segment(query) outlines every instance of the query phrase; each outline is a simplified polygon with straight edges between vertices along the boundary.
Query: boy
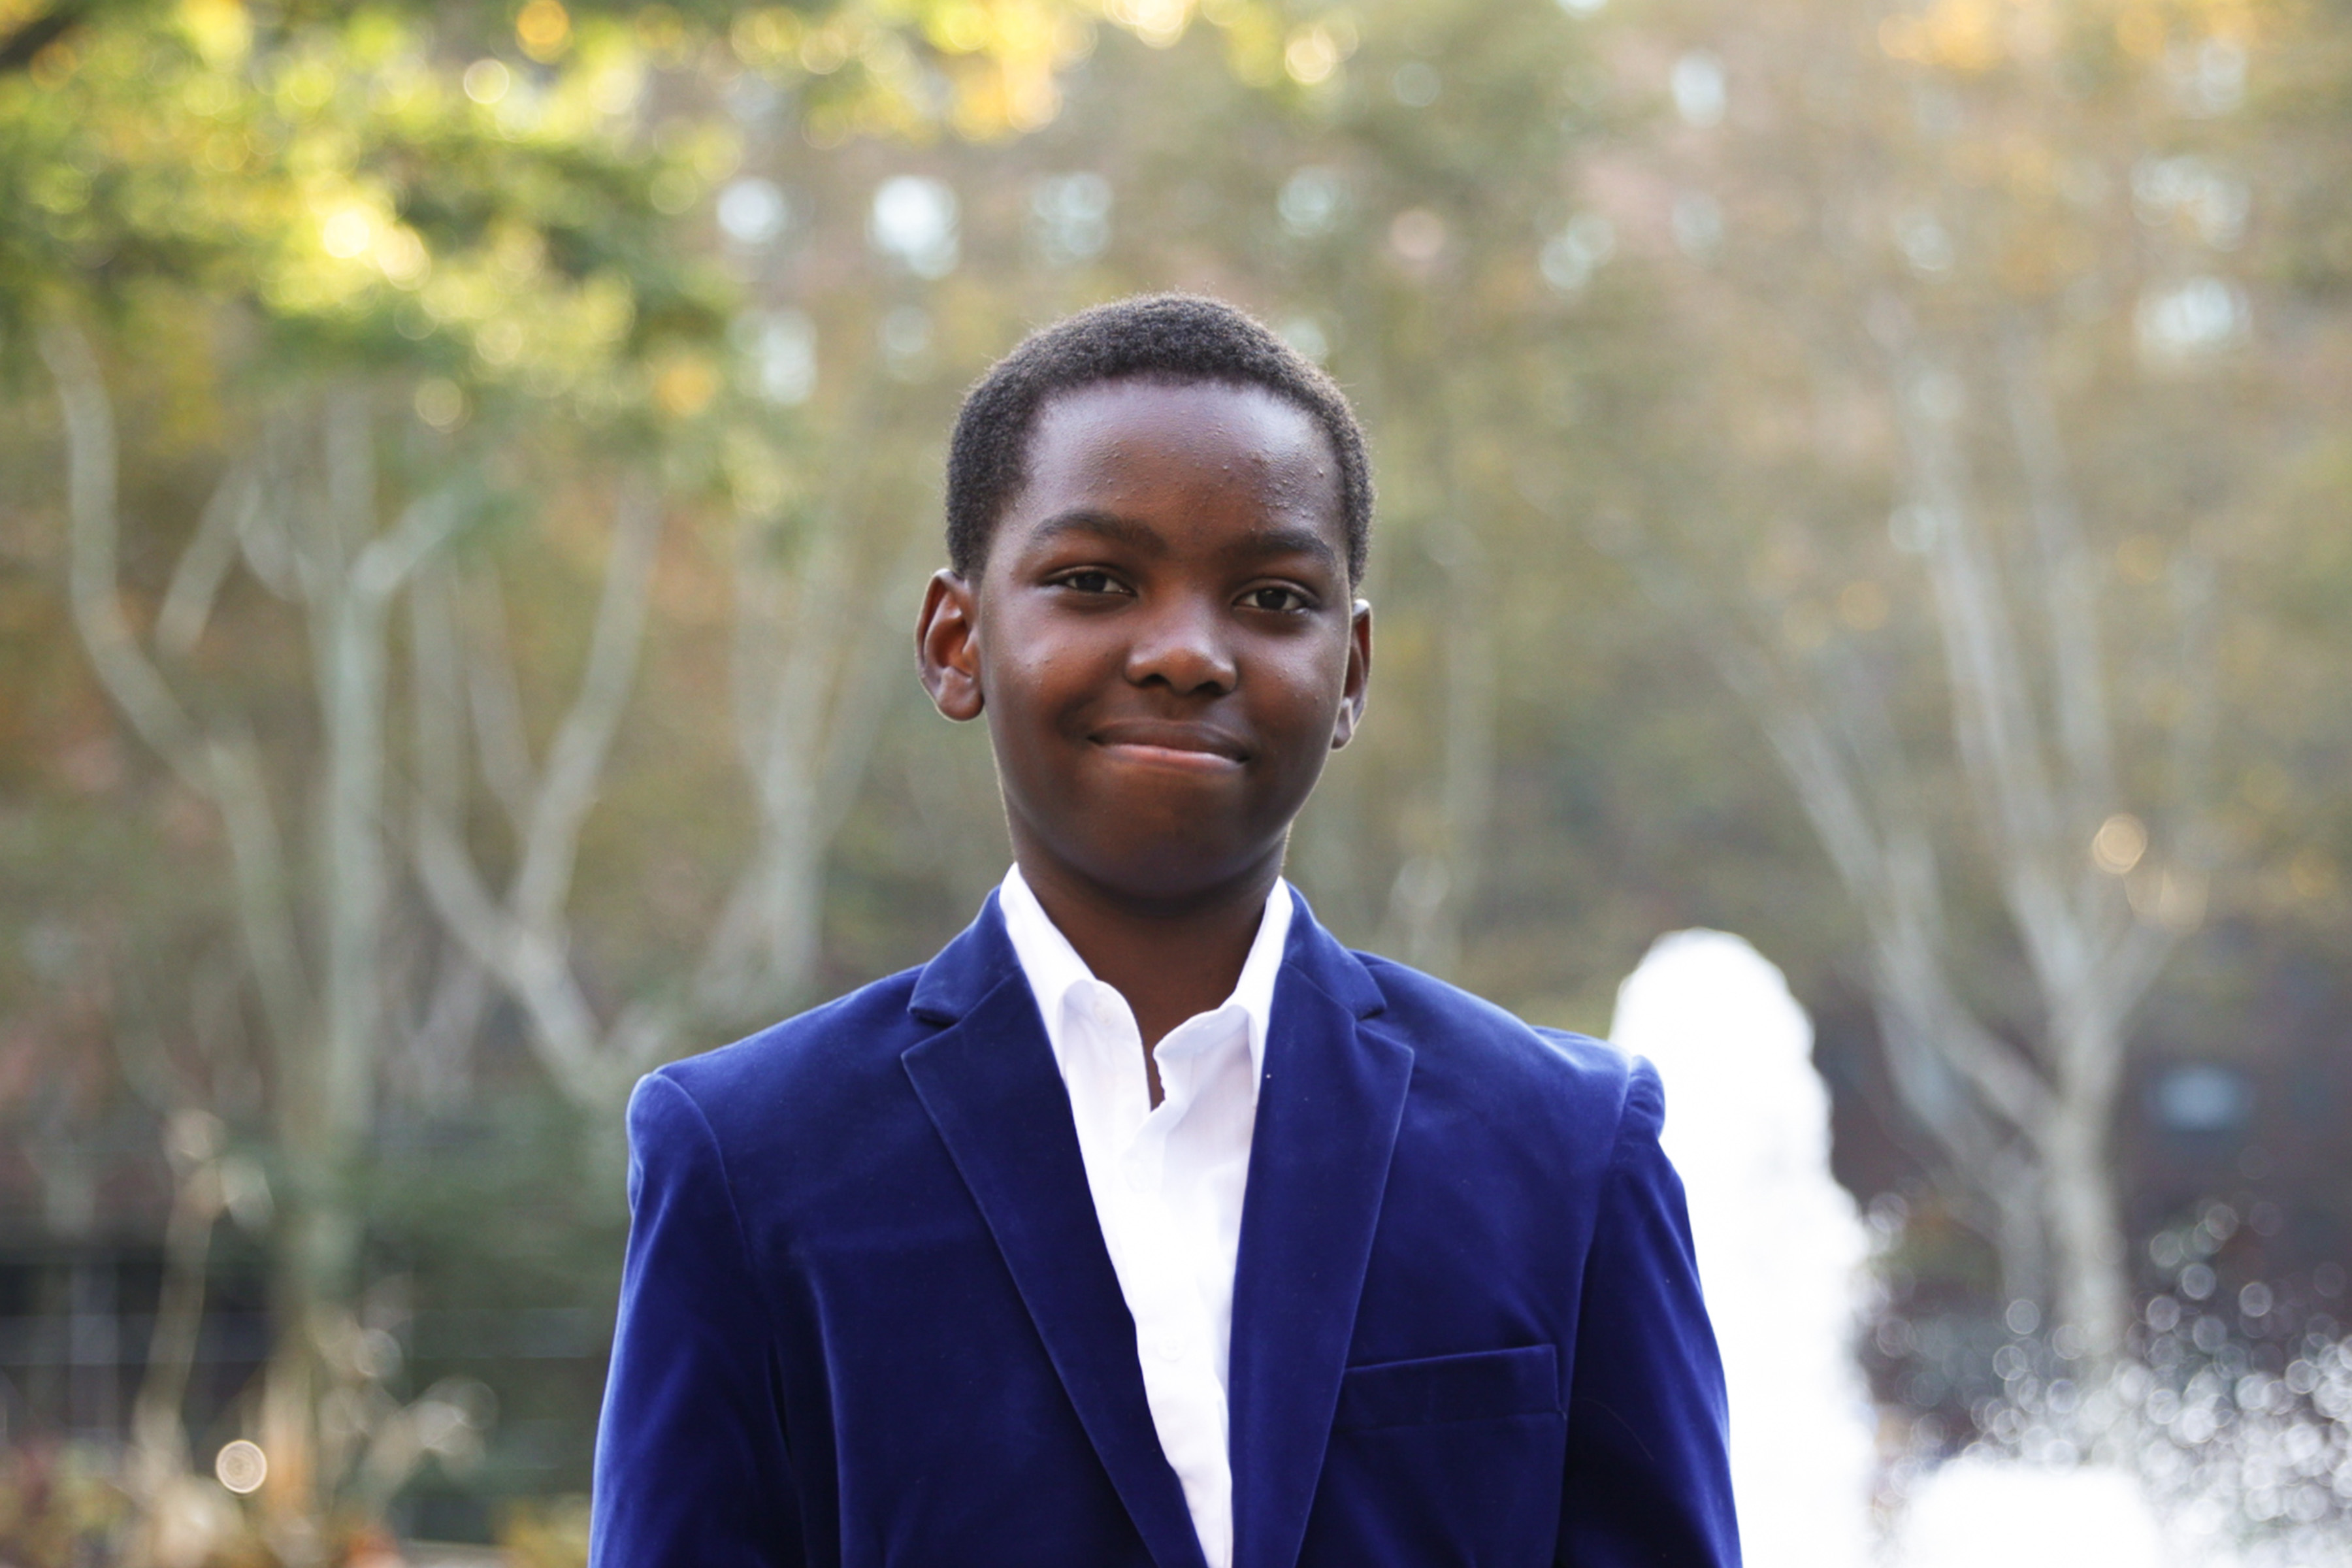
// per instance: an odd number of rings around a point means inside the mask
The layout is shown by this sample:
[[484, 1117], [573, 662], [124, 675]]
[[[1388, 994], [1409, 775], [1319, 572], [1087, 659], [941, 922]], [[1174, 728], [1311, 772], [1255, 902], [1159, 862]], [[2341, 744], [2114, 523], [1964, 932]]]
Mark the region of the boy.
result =
[[1538, 1030], [1408, 968], [1342, 950], [1279, 877], [1289, 823], [1364, 710], [1370, 609], [1358, 599], [1372, 496], [1360, 434], [1338, 387], [1248, 317], [1209, 300], [1158, 296], [1102, 306], [1034, 334], [988, 374], [965, 401], [948, 462], [949, 568], [931, 582], [917, 630], [921, 679], [943, 715], [988, 720], [1016, 863], [973, 924], [927, 965], [645, 1079], [631, 1105], [633, 1227], [598, 1456], [592, 1560], [600, 1568], [856, 1565], [1220, 1568], [1736, 1564], [1720, 1370], [1696, 1284], [1679, 1184], [1660, 1152], [1656, 1076], [1593, 1040]]

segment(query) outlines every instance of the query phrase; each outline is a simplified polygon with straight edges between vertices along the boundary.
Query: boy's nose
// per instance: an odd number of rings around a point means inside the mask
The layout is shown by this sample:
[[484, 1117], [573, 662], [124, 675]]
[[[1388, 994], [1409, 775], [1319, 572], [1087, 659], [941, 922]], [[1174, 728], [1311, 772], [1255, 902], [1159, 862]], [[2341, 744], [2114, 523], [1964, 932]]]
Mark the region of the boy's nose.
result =
[[1164, 684], [1180, 694], [1219, 694], [1234, 688], [1239, 672], [1225, 640], [1216, 605], [1182, 601], [1166, 604], [1142, 623], [1128, 654], [1127, 679], [1135, 685]]

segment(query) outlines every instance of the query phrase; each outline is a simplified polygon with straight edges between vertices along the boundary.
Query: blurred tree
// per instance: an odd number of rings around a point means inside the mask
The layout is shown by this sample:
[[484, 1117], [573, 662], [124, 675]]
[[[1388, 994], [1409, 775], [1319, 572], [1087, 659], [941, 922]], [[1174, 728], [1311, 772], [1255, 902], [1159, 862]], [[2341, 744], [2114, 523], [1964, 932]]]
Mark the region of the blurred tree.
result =
[[[2219, 702], [2214, 574], [2221, 519], [2257, 491], [2279, 361], [2251, 331], [2247, 178], [2236, 169], [2249, 66], [2292, 51], [2286, 19], [2250, 7], [1979, 6], [1954, 2], [1865, 19], [1837, 9], [1728, 19], [1680, 11], [1674, 33], [1705, 44], [1657, 62], [1679, 129], [1618, 171], [1685, 258], [1689, 312], [1723, 371], [1706, 406], [1728, 437], [1722, 483], [1752, 497], [1753, 546], [1727, 562], [1713, 518], [1681, 517], [1684, 567], [1662, 569], [1766, 731], [1867, 928], [1879, 1028], [1901, 1101], [1948, 1173], [1988, 1205], [2011, 1297], [2051, 1307], [2065, 1335], [2099, 1360], [2117, 1353], [2130, 1312], [2111, 1140], [2135, 1018], [2181, 938], [2202, 921], [2219, 855], [2213, 769]], [[1994, 958], [1948, 886], [1959, 868], [1960, 904], [1997, 900], [2014, 942]], [[1956, 769], [1923, 764], [1922, 733], [1948, 725]], [[2238, 417], [2210, 420], [2217, 392]]]
[[[362, 1236], [352, 1189], [395, 1058], [444, 1083], [480, 1023], [491, 977], [517, 994], [556, 1085], [603, 1108], [676, 1041], [637, 1009], [606, 1039], [560, 972], [571, 854], [631, 680], [665, 489], [710, 495], [781, 459], [772, 411], [729, 386], [722, 279], [700, 266], [676, 220], [734, 165], [740, 141], [682, 71], [710, 51], [758, 58], [797, 87], [811, 136], [927, 132], [945, 110], [915, 66], [921, 48], [955, 70], [957, 128], [992, 134], [1051, 112], [1052, 68], [1084, 38], [1083, 21], [1026, 5], [950, 7], [934, 13], [625, 6], [269, 8], [194, 0], [186, 5], [15, 5], [0, 12], [0, 182], [29, 197], [0, 215], [0, 329], [34, 343], [57, 391], [67, 459], [73, 618], [102, 684], [134, 730], [225, 823], [245, 963], [267, 1031], [280, 1186], [279, 1345], [262, 1406], [269, 1498], [291, 1544], [335, 1498], [366, 1514], [383, 1502], [383, 1478], [332, 1417], [352, 1360]], [[868, 668], [839, 610], [858, 599], [824, 540], [797, 572], [746, 549], [738, 687], [763, 832], [694, 998], [740, 1015], [791, 994], [814, 952], [814, 868], [857, 771], [857, 746], [811, 739], [828, 725], [854, 738], [871, 705], [808, 699]], [[509, 762], [520, 839], [510, 895], [494, 902], [458, 847], [450, 562], [592, 451], [621, 507], [583, 692], [536, 775], [512, 714], [476, 706], [493, 759]], [[126, 607], [119, 574], [122, 449], [99, 328], [185, 356], [160, 366], [184, 406], [203, 402], [224, 475], [180, 551], [150, 626]], [[430, 987], [415, 1013], [389, 1007], [418, 941], [394, 916], [401, 784], [390, 718], [396, 598], [415, 588], [416, 826], [428, 886], [465, 942], [408, 977]], [[286, 670], [266, 607], [222, 600], [238, 563], [296, 611], [316, 713], [315, 743], [250, 710]], [[289, 784], [308, 799], [307, 854], [291, 855], [270, 795]], [[768, 664], [778, 595], [801, 597], [795, 660]], [[208, 632], [258, 658], [229, 680], [204, 653]]]
[[[388, 1037], [387, 657], [394, 595], [479, 510], [488, 447], [420, 453], [416, 468], [383, 471], [385, 390], [414, 387], [416, 421], [457, 425], [469, 397], [453, 380], [419, 374], [472, 360], [488, 369], [472, 395], [546, 400], [560, 389], [588, 419], [625, 418], [639, 364], [713, 319], [675, 269], [614, 255], [657, 170], [617, 143], [583, 72], [528, 131], [500, 128], [492, 107], [504, 94], [433, 76], [398, 25], [381, 16], [305, 30], [256, 64], [242, 12], [207, 17], [121, 16], [49, 43], [15, 94], [19, 126], [63, 139], [43, 174], [89, 169], [89, 184], [40, 209], [48, 226], [20, 225], [6, 278], [13, 313], [37, 313], [39, 353], [58, 388], [68, 450], [76, 622], [100, 677], [133, 727], [226, 824], [245, 953], [268, 1036], [282, 1183], [280, 1316], [288, 1330], [265, 1402], [263, 1440], [276, 1458], [270, 1494], [298, 1521], [346, 1479], [314, 1470], [317, 1395], [359, 1282], [351, 1167], [364, 1155]], [[263, 409], [182, 553], [152, 626], [154, 655], [123, 610], [117, 584], [119, 443], [110, 395], [68, 285], [83, 278], [93, 303], [133, 329], [173, 309], [238, 310], [259, 330], [258, 350], [198, 377], [261, 381]], [[320, 749], [310, 773], [310, 888], [292, 873], [253, 723], [173, 689], [240, 554], [264, 586], [298, 606], [306, 626]], [[479, 981], [453, 965], [427, 1019], [465, 1012]], [[191, 204], [181, 159], [215, 163]], [[433, 202], [399, 199], [431, 169]], [[386, 496], [404, 493], [392, 525], [379, 524]]]

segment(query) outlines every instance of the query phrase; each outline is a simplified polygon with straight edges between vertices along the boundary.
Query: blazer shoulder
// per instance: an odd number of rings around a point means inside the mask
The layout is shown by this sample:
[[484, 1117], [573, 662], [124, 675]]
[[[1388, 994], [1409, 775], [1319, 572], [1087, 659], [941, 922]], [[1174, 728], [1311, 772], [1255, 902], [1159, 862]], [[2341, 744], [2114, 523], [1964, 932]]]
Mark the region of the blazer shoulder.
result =
[[899, 1075], [898, 1054], [929, 1030], [908, 1012], [920, 970], [908, 970], [877, 981], [727, 1045], [667, 1064], [647, 1077], [663, 1079], [683, 1092], [721, 1138], [730, 1123], [748, 1116], [768, 1121], [782, 1116], [796, 1121], [825, 1114], [847, 1098], [857, 1098]]
[[1400, 963], [1371, 954], [1356, 953], [1381, 992], [1386, 1006], [1366, 1025], [1385, 1026], [1415, 1050], [1417, 1058], [1441, 1071], [1467, 1072], [1502, 1086], [1513, 1084], [1554, 1101], [1563, 1095], [1585, 1111], [1613, 1118], [1626, 1110], [1641, 1079], [1656, 1079], [1649, 1066], [1606, 1041], [1579, 1033], [1531, 1025], [1488, 1000]]

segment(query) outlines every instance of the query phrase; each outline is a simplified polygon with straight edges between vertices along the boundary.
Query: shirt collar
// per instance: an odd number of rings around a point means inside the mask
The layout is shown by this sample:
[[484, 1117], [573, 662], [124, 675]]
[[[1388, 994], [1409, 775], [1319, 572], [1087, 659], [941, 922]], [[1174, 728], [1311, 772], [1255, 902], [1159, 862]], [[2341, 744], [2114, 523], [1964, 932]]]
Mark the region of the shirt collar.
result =
[[[1071, 988], [1097, 978], [1040, 904], [1015, 864], [1008, 871], [999, 891], [1000, 908], [1015, 956], [1031, 987], [1057, 1063], [1062, 1059], [1064, 1005]], [[1269, 894], [1263, 917], [1234, 990], [1222, 1005], [1239, 1005], [1246, 1016], [1254, 1081], [1261, 1078], [1274, 997], [1294, 913], [1295, 900], [1286, 879], [1278, 878]]]

